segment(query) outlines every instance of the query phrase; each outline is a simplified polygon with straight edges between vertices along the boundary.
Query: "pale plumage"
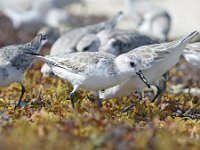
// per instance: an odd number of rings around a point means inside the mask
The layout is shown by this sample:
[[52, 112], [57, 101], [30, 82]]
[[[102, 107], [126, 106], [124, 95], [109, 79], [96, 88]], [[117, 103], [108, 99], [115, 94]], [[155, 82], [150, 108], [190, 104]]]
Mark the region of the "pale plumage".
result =
[[14, 82], [17, 82], [21, 84], [22, 88], [21, 95], [19, 101], [20, 102], [22, 98], [25, 91], [25, 89], [23, 85], [23, 75], [26, 70], [30, 67], [34, 59], [33, 57], [24, 53], [24, 49], [28, 50], [28, 51], [36, 53], [39, 52], [42, 47], [47, 41], [47, 40], [46, 36], [44, 36], [40, 34], [41, 35], [36, 36], [32, 41], [26, 44], [14, 45], [8, 46], [1, 48], [0, 49], [0, 78], [1, 78], [0, 82], [0, 86], [5, 86], [10, 84]]
[[[198, 32], [192, 32], [192, 33], [184, 37], [169, 43], [157, 44], [147, 46], [143, 46], [135, 49], [131, 51], [126, 54], [129, 58], [133, 57], [133, 58], [137, 57], [138, 58], [142, 61], [141, 64], [141, 68], [145, 77], [150, 84], [154, 84], [159, 78], [176, 64], [179, 60], [179, 58], [187, 44], [196, 36], [197, 36]], [[139, 79], [137, 76], [133, 76], [130, 78], [118, 85], [100, 92], [100, 98], [105, 99], [117, 98], [130, 95], [132, 92], [137, 91], [142, 91], [145, 86]]]
[[70, 96], [72, 103], [73, 108], [74, 106], [74, 102], [73, 97], [74, 93], [79, 87], [82, 88], [94, 91], [102, 90], [113, 86], [118, 84], [127, 79], [133, 75], [137, 75], [140, 76], [145, 84], [149, 86], [145, 79], [140, 70], [140, 60], [136, 57], [130, 59], [130, 58], [123, 54], [117, 57], [113, 55], [107, 53], [93, 52], [76, 52], [78, 53], [69, 54], [65, 56], [43, 56], [31, 53], [28, 53], [36, 56], [36, 57], [41, 59], [51, 67], [53, 73], [57, 75], [63, 79], [66, 80], [72, 84], [74, 89], [70, 94]]
[[124, 30], [115, 29], [111, 30], [104, 30], [97, 34], [97, 35], [100, 39], [101, 43], [101, 45], [99, 49], [100, 52], [104, 52], [113, 54], [117, 56], [121, 54], [129, 52], [131, 50], [141, 46], [153, 44], [159, 43], [159, 41], [152, 39], [149, 37], [140, 33], [127, 30]]
[[[117, 56], [121, 54], [126, 53], [138, 47], [152, 44], [156, 44], [160, 43], [159, 41], [151, 38], [143, 34], [134, 31], [124, 30], [114, 29], [112, 30], [104, 30], [97, 34], [101, 41], [101, 45], [99, 49], [100, 52], [105, 52], [113, 54]], [[159, 87], [158, 85], [164, 85], [166, 84], [165, 80], [161, 79], [159, 80], [159, 84], [156, 84], [157, 92], [154, 98], [155, 99], [164, 91], [166, 86], [163, 86]], [[143, 94], [139, 93], [137, 93], [141, 95]], [[162, 81], [162, 84], [161, 83]], [[159, 99], [158, 100], [159, 102]]]
[[[73, 53], [79, 51], [98, 51], [98, 47], [93, 47], [97, 44], [94, 44], [91, 42], [92, 45], [88, 45], [88, 40], [86, 43], [85, 40], [85, 36], [89, 36], [92, 34], [96, 34], [103, 30], [115, 28], [115, 27], [122, 16], [122, 12], [119, 12], [118, 14], [114, 16], [111, 20], [105, 22], [97, 23], [99, 24], [90, 25], [82, 27], [68, 31], [65, 33], [58, 39], [56, 41], [53, 45], [50, 52], [50, 55], [61, 55], [61, 56], [66, 54]], [[41, 71], [43, 74], [44, 75], [51, 75], [52, 73], [51, 69], [46, 65], [44, 63], [44, 66], [42, 66]]]

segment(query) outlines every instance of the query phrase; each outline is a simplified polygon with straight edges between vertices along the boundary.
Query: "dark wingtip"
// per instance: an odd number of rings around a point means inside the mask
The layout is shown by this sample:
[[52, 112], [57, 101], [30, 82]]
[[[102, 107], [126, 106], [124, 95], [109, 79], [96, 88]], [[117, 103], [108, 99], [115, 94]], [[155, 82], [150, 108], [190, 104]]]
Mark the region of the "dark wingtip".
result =
[[187, 41], [185, 40], [191, 39], [191, 40], [200, 33], [198, 31], [194, 31], [190, 33], [190, 34], [183, 38], [182, 42]]
[[191, 32], [188, 36], [188, 37], [193, 36], [199, 34], [199, 32], [198, 31], [195, 31]]

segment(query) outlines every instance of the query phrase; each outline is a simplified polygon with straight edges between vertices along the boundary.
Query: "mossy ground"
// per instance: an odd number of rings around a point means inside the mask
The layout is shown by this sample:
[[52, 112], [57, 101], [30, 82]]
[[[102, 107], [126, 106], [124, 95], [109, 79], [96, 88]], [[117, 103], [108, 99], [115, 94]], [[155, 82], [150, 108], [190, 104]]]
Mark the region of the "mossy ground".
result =
[[[95, 104], [88, 99], [88, 93], [79, 89], [75, 96], [76, 104], [76, 109], [72, 110], [69, 98], [69, 93], [72, 89], [72, 87], [57, 77], [43, 77], [40, 72], [41, 63], [35, 63], [25, 75], [25, 82], [26, 92], [22, 100], [28, 105], [14, 110], [14, 106], [20, 94], [20, 86], [16, 83], [9, 86], [0, 88], [0, 149], [14, 150], [28, 150], [78, 149], [85, 149], [83, 150], [98, 149], [104, 150], [111, 149], [140, 149], [159, 149], [164, 150], [181, 149], [199, 149], [200, 145], [200, 121], [198, 120], [200, 110], [199, 101], [199, 97], [181, 93], [178, 95], [170, 94], [168, 89], [162, 97], [162, 103], [158, 106], [150, 102], [148, 98], [144, 101], [137, 101], [136, 97], [132, 96], [103, 102], [103, 107], [99, 110]], [[197, 86], [199, 76], [197, 76], [198, 71], [191, 71], [185, 63], [181, 62], [177, 67], [171, 70], [168, 85], [169, 88], [172, 84], [183, 83], [189, 86]], [[15, 35], [13, 30], [12, 34], [16, 36], [2, 37], [0, 41], [2, 46], [5, 45], [5, 39], [14, 38], [12, 43], [21, 42], [27, 40], [27, 38], [21, 39], [22, 35], [22, 31]], [[135, 107], [126, 113], [122, 113], [122, 109], [133, 102], [135, 103]], [[1, 28], [6, 35], [11, 33], [3, 25]], [[29, 39], [33, 38], [29, 35]]]
[[[88, 93], [83, 91], [76, 92], [76, 108], [74, 111], [71, 107], [68, 95], [72, 88], [69, 84], [65, 83], [57, 77], [51, 78], [42, 77], [36, 66], [27, 72], [25, 79], [26, 92], [24, 99], [28, 105], [14, 110], [14, 105], [20, 93], [20, 87], [16, 84], [1, 89], [0, 112], [1, 110], [0, 129], [0, 141], [2, 149], [88, 149], [176, 149], [190, 149], [188, 148], [198, 149], [200, 145], [199, 143], [200, 123], [197, 119], [193, 119], [189, 117], [175, 117], [174, 114], [178, 108], [181, 110], [192, 110], [199, 111], [199, 107], [194, 104], [187, 94], [176, 96], [165, 93], [162, 98], [162, 103], [157, 107], [148, 100], [139, 102], [132, 96], [128, 98], [114, 99], [103, 103], [103, 107], [99, 110], [93, 102], [89, 101], [87, 97]], [[128, 105], [134, 101], [136, 106], [127, 113], [122, 113], [122, 108]]]

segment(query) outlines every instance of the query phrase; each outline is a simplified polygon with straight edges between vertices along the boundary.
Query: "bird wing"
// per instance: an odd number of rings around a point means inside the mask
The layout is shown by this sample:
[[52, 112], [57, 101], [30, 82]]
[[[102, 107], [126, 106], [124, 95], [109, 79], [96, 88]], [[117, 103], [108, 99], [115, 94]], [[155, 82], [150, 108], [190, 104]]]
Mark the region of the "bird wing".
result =
[[0, 61], [3, 62], [4, 60], [4, 62], [8, 61], [8, 62], [18, 55], [19, 51], [17, 50], [19, 50], [19, 46], [15, 45], [11, 45], [13, 46], [8, 46], [1, 48], [0, 49]]
[[24, 51], [26, 50], [30, 51], [28, 50], [34, 49], [34, 47], [29, 46], [26, 44], [22, 44], [20, 45], [13, 45], [0, 48], [0, 62], [1, 66], [6, 66], [13, 63], [22, 63], [23, 61], [27, 62], [31, 59], [27, 56], [26, 56]]
[[125, 31], [121, 30], [123, 31], [118, 31], [114, 36], [113, 38], [116, 40], [116, 44], [122, 47], [119, 48], [121, 49], [122, 53], [130, 51], [132, 49], [136, 48], [140, 46], [152, 44], [158, 43], [158, 41], [153, 40], [147, 36], [140, 34], [136, 32]]
[[69, 54], [62, 58], [57, 57], [57, 58], [54, 56], [48, 56], [52, 59], [54, 59], [54, 66], [60, 67], [69, 71], [73, 73], [84, 73], [88, 68], [95, 67], [98, 63], [100, 61], [104, 61], [102, 60], [109, 61], [113, 61], [115, 57], [114, 55], [102, 53], [90, 52], [79, 52], [75, 53]]
[[176, 47], [180, 40], [174, 40], [176, 41], [168, 42], [169, 43], [156, 44], [145, 46], [139, 47], [129, 52], [129, 55], [133, 55], [141, 59], [142, 63], [141, 69], [146, 69], [152, 66], [152, 64], [157, 63], [163, 60], [173, 52], [173, 47]]

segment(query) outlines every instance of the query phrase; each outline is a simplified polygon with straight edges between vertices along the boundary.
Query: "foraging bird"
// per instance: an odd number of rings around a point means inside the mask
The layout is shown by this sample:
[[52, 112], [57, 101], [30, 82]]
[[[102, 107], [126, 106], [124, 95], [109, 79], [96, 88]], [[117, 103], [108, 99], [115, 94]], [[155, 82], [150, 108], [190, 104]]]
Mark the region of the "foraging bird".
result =
[[125, 0], [125, 4], [126, 3], [130, 13], [133, 18], [134, 22], [136, 22], [137, 26], [137, 31], [141, 33], [145, 34], [151, 37], [165, 42], [167, 40], [171, 25], [171, 18], [168, 12], [165, 10], [159, 7], [147, 0]]
[[[93, 39], [95, 37], [90, 34], [96, 34], [103, 30], [107, 29], [111, 29], [115, 28], [117, 24], [121, 18], [123, 14], [122, 12], [118, 12], [111, 20], [104, 22], [102, 22], [97, 24], [85, 26], [80, 28], [74, 29], [65, 33], [58, 39], [56, 41], [53, 45], [50, 52], [50, 55], [63, 55], [76, 52], [91, 51], [98, 51], [98, 41], [96, 42], [88, 42], [88, 39], [91, 38]], [[44, 64], [41, 69], [41, 72], [46, 76], [51, 75], [54, 73], [50, 70], [52, 69], [47, 66], [49, 65]]]
[[0, 86], [6, 86], [14, 82], [18, 82], [21, 86], [21, 94], [17, 105], [15, 106], [19, 106], [25, 91], [25, 89], [23, 79], [23, 75], [26, 70], [30, 67], [33, 62], [34, 59], [31, 56], [24, 53], [24, 49], [31, 52], [38, 53], [42, 47], [47, 41], [47, 37], [40, 34], [41, 35], [37, 35], [31, 42], [25, 44], [13, 45], [8, 46], [0, 48]]
[[[113, 54], [117, 56], [121, 54], [126, 53], [138, 47], [152, 44], [156, 44], [161, 43], [157, 40], [155, 40], [145, 35], [141, 34], [140, 33], [126, 30], [112, 29], [114, 30], [104, 30], [97, 34], [97, 35], [100, 39], [101, 43], [101, 45], [99, 49], [100, 52], [104, 52]], [[161, 94], [166, 88], [166, 78], [167, 78], [166, 74], [164, 74], [155, 85], [156, 89], [157, 89], [156, 92], [154, 91], [156, 93], [155, 97], [154, 98], [155, 100], [158, 96], [158, 101], [156, 102], [159, 102]], [[140, 97], [142, 100], [142, 93], [137, 92]], [[158, 93], [160, 93], [160, 95], [156, 94]]]
[[[99, 45], [99, 38], [100, 40], [100, 46], [99, 51], [102, 52], [110, 53], [117, 56], [121, 54], [126, 53], [133, 49], [138, 48], [136, 47], [147, 45], [159, 43], [159, 41], [157, 40], [155, 40], [145, 35], [141, 34], [140, 33], [126, 30], [112, 29], [107, 29], [109, 30], [104, 30], [98, 33], [97, 35], [94, 35], [94, 38], [90, 38], [90, 41], [97, 44], [98, 43]], [[157, 102], [161, 101], [160, 100], [160, 97], [162, 92], [165, 91], [167, 78], [166, 74], [164, 74], [155, 85], [156, 89], [157, 89], [156, 92], [154, 91], [156, 94], [154, 99], [158, 98]], [[142, 99], [142, 94], [138, 92], [139, 95]], [[159, 96], [157, 93], [161, 94]]]
[[120, 55], [117, 58], [113, 55], [107, 53], [93, 52], [79, 52], [70, 54], [63, 56], [44, 56], [30, 52], [26, 53], [33, 55], [38, 58], [45, 62], [52, 70], [54, 74], [67, 81], [71, 83], [73, 87], [73, 91], [70, 94], [71, 104], [74, 109], [74, 94], [77, 89], [80, 88], [86, 89], [98, 92], [97, 91], [105, 89], [113, 86], [118, 84], [127, 79], [137, 74], [141, 79], [148, 87], [150, 86], [140, 70], [140, 66], [141, 60], [136, 57], [130, 57], [124, 54]]
[[[130, 58], [131, 60], [131, 56], [134, 60], [135, 57], [139, 58], [142, 62], [141, 63], [141, 70], [149, 83], [153, 84], [165, 73], [170, 69], [178, 62], [180, 57], [183, 52], [184, 49], [187, 45], [194, 37], [198, 35], [198, 32], [195, 31], [186, 36], [174, 41], [166, 43], [149, 45], [147, 46], [143, 46], [135, 49], [123, 55]], [[130, 78], [116, 86], [106, 89], [105, 90], [100, 92], [99, 95], [101, 99], [106, 99], [117, 98], [130, 95], [133, 90], [138, 91], [140, 92], [145, 86], [138, 77], [134, 75]]]

